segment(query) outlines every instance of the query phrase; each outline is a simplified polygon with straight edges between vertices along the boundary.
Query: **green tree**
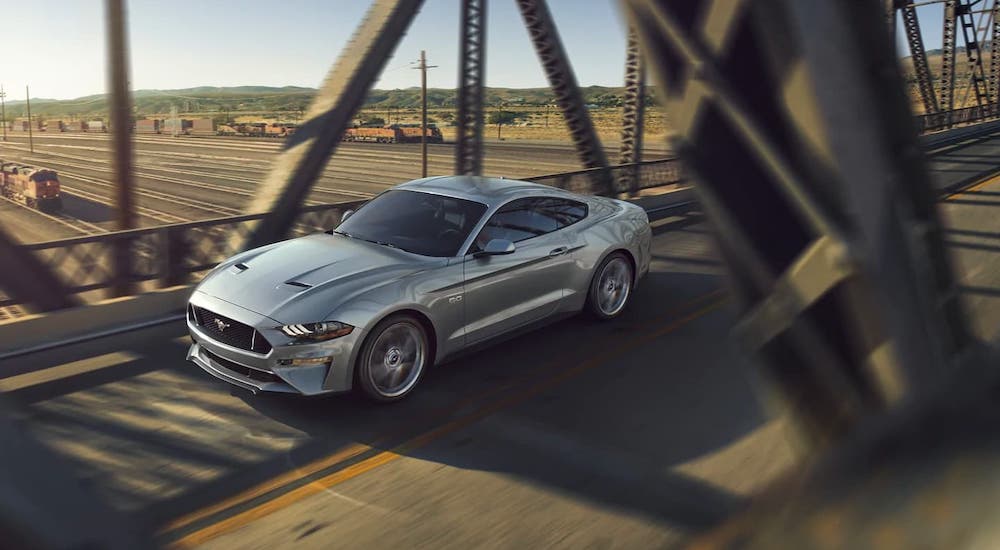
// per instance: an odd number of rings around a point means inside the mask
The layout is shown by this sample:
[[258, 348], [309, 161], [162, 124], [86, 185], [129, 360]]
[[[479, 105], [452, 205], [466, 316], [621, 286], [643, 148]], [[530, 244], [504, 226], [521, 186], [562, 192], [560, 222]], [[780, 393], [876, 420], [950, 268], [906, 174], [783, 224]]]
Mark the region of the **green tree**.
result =
[[512, 124], [522, 117], [524, 113], [520, 113], [511, 111], [494, 111], [489, 114], [488, 122], [489, 124], [504, 125], [508, 125]]

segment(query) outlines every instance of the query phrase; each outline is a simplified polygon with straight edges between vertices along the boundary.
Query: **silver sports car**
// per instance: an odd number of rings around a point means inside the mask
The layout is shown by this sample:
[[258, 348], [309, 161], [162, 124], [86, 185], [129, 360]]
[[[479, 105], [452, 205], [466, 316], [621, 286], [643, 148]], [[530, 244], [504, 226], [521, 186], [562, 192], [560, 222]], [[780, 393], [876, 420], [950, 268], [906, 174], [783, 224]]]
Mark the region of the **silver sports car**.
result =
[[651, 231], [646, 213], [638, 206], [619, 200], [585, 196], [529, 182], [479, 177], [455, 176], [419, 179], [391, 188], [347, 215], [336, 229], [253, 249], [226, 260], [205, 277], [190, 298], [187, 320], [193, 342], [187, 357], [215, 377], [253, 392], [266, 391], [312, 395], [358, 389], [377, 401], [397, 401], [411, 392], [429, 366], [446, 360], [460, 352], [560, 316], [585, 310], [599, 319], [611, 319], [622, 313], [639, 278], [649, 270]]

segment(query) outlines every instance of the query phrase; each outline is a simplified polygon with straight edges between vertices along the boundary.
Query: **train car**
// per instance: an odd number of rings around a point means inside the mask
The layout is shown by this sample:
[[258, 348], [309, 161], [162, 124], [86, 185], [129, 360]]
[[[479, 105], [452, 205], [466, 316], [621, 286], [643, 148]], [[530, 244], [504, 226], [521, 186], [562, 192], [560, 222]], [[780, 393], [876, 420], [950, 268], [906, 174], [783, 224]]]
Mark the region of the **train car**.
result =
[[364, 141], [382, 143], [396, 143], [405, 141], [402, 131], [398, 126], [390, 126], [388, 127], [357, 127], [347, 129], [342, 137], [342, 141], [352, 141], [350, 142]]
[[140, 134], [161, 134], [161, 125], [159, 120], [155, 119], [141, 119], [136, 121], [135, 126], [135, 133]]
[[[399, 126], [403, 136], [403, 141], [408, 142], [421, 142], [421, 125], [417, 124], [404, 124]], [[428, 124], [426, 135], [428, 143], [443, 143], [443, 137], [438, 127], [433, 124]]]
[[[272, 123], [264, 126], [264, 135], [268, 137], [285, 137], [294, 131], [294, 125], [283, 123]], [[292, 132], [289, 132], [289, 127], [292, 127]]]
[[0, 194], [9, 199], [43, 211], [59, 211], [62, 207], [61, 188], [57, 173], [53, 170], [28, 166], [10, 162], [5, 162], [0, 165]]

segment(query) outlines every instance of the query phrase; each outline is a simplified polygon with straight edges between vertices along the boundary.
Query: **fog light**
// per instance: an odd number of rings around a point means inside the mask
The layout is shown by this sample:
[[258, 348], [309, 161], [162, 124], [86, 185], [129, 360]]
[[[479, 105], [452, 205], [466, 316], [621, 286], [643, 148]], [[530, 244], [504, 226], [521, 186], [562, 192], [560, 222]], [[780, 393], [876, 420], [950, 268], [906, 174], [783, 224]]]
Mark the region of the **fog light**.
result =
[[313, 365], [329, 363], [332, 358], [328, 356], [324, 357], [301, 358], [283, 359], [278, 359], [278, 366], [292, 366]]

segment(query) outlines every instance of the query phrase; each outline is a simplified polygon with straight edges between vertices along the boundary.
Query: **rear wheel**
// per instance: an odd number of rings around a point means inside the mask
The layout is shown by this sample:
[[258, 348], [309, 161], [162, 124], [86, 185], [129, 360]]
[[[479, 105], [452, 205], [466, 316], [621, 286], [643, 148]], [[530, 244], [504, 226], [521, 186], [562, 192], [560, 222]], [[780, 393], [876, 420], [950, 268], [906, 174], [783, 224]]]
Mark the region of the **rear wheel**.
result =
[[602, 320], [608, 320], [619, 316], [627, 304], [630, 297], [634, 278], [632, 263], [623, 252], [618, 251], [609, 255], [596, 269], [589, 289], [586, 309], [595, 317]]
[[358, 355], [355, 371], [355, 382], [368, 398], [380, 402], [393, 402], [405, 398], [416, 386], [426, 369], [430, 357], [427, 333], [420, 322], [411, 315], [398, 314], [390, 316], [378, 323], [365, 340], [361, 351]]

